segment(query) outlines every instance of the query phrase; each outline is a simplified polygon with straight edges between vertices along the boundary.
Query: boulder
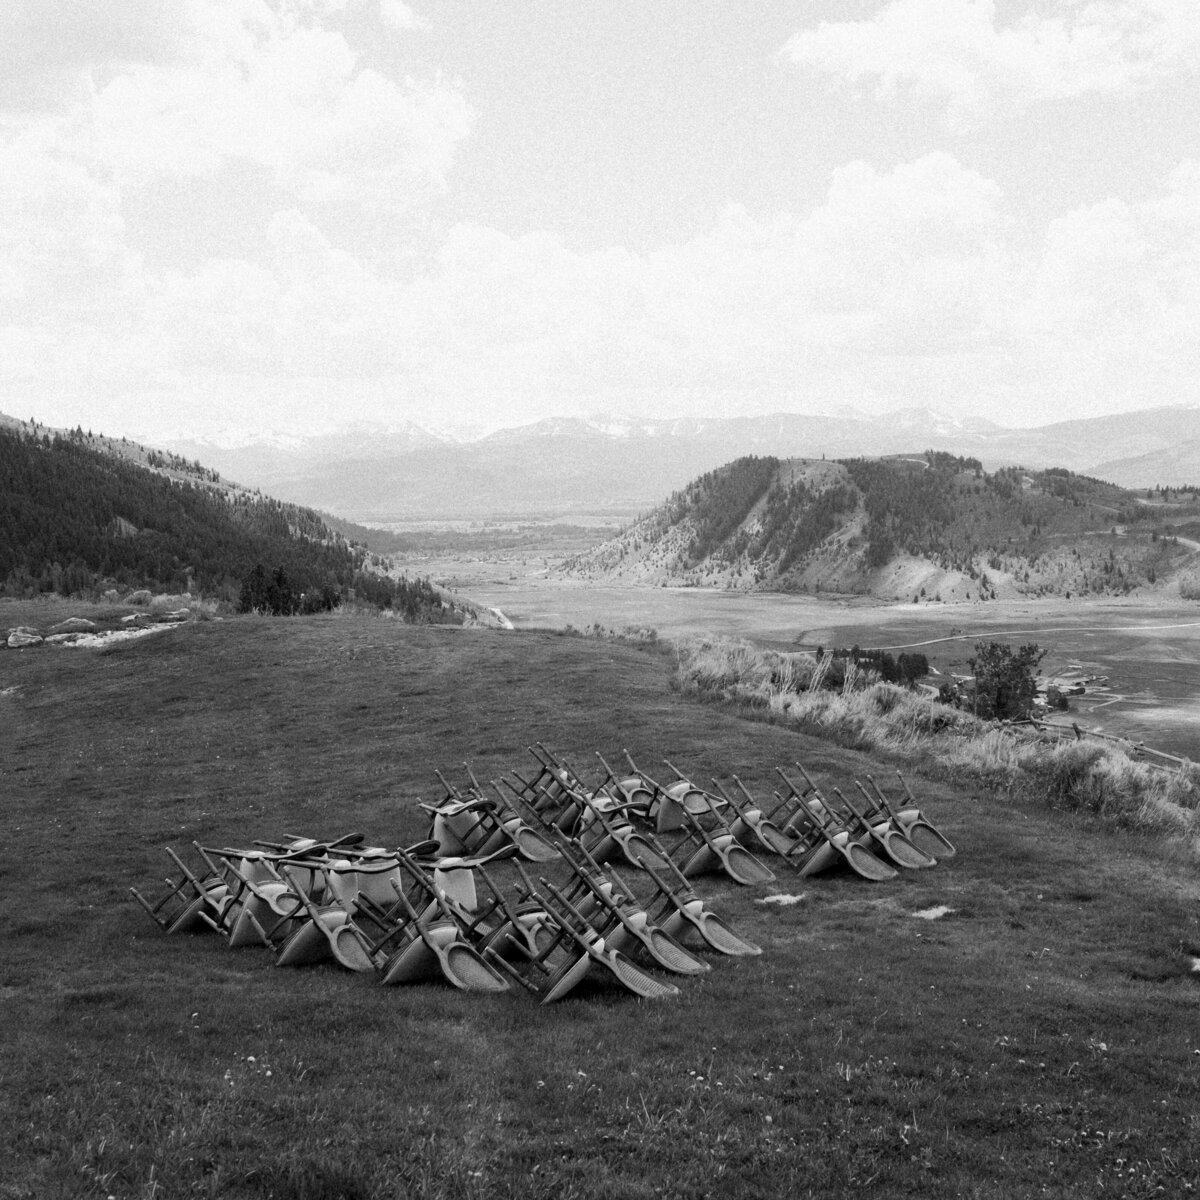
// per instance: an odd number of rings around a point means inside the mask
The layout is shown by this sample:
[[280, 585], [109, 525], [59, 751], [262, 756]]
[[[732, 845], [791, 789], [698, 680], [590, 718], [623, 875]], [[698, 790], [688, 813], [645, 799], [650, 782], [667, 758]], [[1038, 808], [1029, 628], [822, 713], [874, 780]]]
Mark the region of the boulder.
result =
[[50, 634], [78, 633], [94, 631], [97, 627], [95, 622], [81, 617], [71, 617], [57, 624], [50, 630]]
[[35, 631], [21, 628], [10, 630], [7, 639], [7, 647], [12, 648], [21, 648], [42, 645], [43, 637]]

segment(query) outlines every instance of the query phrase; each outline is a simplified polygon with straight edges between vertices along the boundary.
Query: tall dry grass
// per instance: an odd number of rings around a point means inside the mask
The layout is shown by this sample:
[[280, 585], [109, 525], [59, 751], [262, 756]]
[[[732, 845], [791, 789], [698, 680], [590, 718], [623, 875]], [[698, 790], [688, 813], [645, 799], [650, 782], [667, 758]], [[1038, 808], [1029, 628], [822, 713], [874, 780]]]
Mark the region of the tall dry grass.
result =
[[1193, 572], [1180, 575], [1178, 583], [1180, 598], [1187, 600], [1200, 600], [1200, 576]]
[[730, 693], [730, 697], [774, 706], [780, 698], [788, 698], [835, 688], [846, 696], [878, 679], [874, 672], [827, 652], [820, 656], [805, 652], [782, 652], [761, 648], [743, 639], [719, 636], [692, 636], [675, 641], [676, 679], [685, 689], [703, 692]]
[[676, 643], [676, 681], [682, 690], [715, 695], [767, 709], [777, 718], [849, 747], [897, 756], [926, 770], [967, 778], [1068, 811], [1092, 813], [1111, 826], [1176, 839], [1200, 850], [1200, 766], [1169, 772], [1132, 759], [1121, 746], [1091, 742], [1052, 743], [1029, 727], [990, 723], [895, 685], [882, 682], [869, 671], [847, 669], [839, 688], [823, 687], [832, 657], [772, 652], [736, 638], [691, 638]]
[[161, 616], [176, 612], [187, 611], [192, 620], [209, 620], [216, 616], [220, 608], [220, 604], [216, 599], [203, 597], [187, 592], [175, 594], [164, 593], [153, 595], [147, 604], [151, 615]]
[[1119, 748], [1083, 740], [1025, 752], [1020, 763], [1026, 786], [1058, 808], [1095, 813], [1116, 826], [1151, 831], [1174, 837], [1193, 838], [1200, 836], [1200, 771], [1192, 765], [1181, 771], [1166, 771], [1132, 759]]

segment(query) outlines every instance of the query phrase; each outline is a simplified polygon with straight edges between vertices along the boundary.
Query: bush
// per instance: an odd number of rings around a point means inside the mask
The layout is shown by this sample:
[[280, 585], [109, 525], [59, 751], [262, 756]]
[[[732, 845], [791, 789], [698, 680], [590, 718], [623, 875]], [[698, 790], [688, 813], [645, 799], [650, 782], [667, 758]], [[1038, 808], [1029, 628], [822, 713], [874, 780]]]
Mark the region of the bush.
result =
[[1200, 826], [1200, 788], [1195, 767], [1179, 772], [1168, 772], [1131, 760], [1122, 749], [1085, 740], [1026, 752], [1021, 761], [1026, 787], [1053, 807], [1096, 814], [1119, 827], [1170, 835], [1194, 836]]
[[1096, 769], [1108, 752], [1104, 746], [1095, 742], [1077, 741], [1031, 752], [1025, 757], [1024, 768], [1039, 793], [1054, 807], [1072, 810], [1102, 811], [1108, 798]]
[[[675, 682], [683, 688], [754, 706], [768, 707], [776, 717], [845, 746], [899, 754], [952, 777], [1025, 794], [1030, 799], [1063, 810], [1094, 814], [1110, 825], [1193, 842], [1200, 837], [1200, 766], [1168, 772], [1131, 759], [1120, 746], [1083, 741], [1047, 745], [1026, 728], [996, 725], [888, 683], [874, 681], [853, 692], [820, 686], [832, 655], [782, 654], [763, 650], [737, 639], [693, 638], [676, 644], [678, 660]], [[1019, 665], [1041, 657], [1037, 647], [1025, 647], [1016, 655], [1002, 647]]]
[[888, 715], [900, 707], [908, 695], [904, 690], [892, 683], [882, 682], [871, 688], [868, 694], [875, 708], [880, 715]]
[[149, 603], [150, 612], [154, 615], [160, 615], [191, 607], [195, 599], [191, 594], [185, 593], [181, 594], [160, 594], [153, 596]]

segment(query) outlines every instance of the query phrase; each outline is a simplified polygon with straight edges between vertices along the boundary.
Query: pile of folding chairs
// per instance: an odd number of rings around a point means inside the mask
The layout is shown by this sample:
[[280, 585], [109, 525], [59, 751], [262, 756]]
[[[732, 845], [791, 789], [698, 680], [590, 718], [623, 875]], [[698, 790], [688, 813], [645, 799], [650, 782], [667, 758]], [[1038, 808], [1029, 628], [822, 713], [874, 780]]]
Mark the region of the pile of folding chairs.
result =
[[827, 797], [798, 763], [796, 778], [781, 770], [769, 810], [758, 804], [736, 775], [730, 787], [701, 788], [668, 764], [673, 780], [661, 784], [628, 758], [629, 771], [618, 776], [598, 754], [603, 777], [591, 783], [540, 744], [532, 748], [534, 769], [483, 784], [467, 769], [468, 783], [459, 788], [437, 773], [443, 792], [436, 802], [421, 805], [429, 820], [427, 839], [403, 848], [371, 846], [360, 832], [327, 841], [295, 836], [242, 848], [194, 845], [190, 863], [168, 847], [173, 872], [157, 901], [130, 890], [157, 925], [168, 933], [214, 930], [232, 947], [262, 946], [280, 967], [332, 962], [391, 986], [439, 979], [470, 992], [527, 991], [545, 1004], [559, 1000], [588, 980], [654, 999], [679, 994], [676, 980], [710, 971], [709, 956], [755, 957], [761, 948], [736, 933], [694, 889], [693, 879], [716, 872], [744, 885], [770, 883], [776, 876], [759, 854], [804, 877], [843, 866], [869, 880], [893, 878], [900, 868], [923, 869], [954, 853], [952, 844], [923, 816], [905, 785], [904, 801], [894, 803], [870, 778], [853, 802], [836, 789]]

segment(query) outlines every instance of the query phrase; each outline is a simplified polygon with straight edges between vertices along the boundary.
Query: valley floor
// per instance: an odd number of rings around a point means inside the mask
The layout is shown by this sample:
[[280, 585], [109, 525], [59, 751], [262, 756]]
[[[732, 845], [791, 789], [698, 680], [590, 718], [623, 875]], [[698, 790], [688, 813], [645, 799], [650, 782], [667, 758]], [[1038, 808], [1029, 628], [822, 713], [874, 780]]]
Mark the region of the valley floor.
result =
[[978, 640], [1010, 639], [1015, 643], [1034, 642], [1048, 651], [1042, 667], [1046, 673], [1092, 679], [1087, 694], [1071, 698], [1071, 716], [1086, 725], [1200, 761], [1200, 604], [1161, 598], [1014, 599], [960, 604], [888, 604], [864, 598], [734, 592], [721, 589], [621, 586], [560, 579], [512, 564], [458, 564], [449, 581], [471, 598], [501, 610], [517, 628], [654, 629], [662, 637], [719, 635], [744, 638], [775, 649], [796, 650], [853, 646], [921, 650], [939, 672], [969, 674], [968, 661]]

